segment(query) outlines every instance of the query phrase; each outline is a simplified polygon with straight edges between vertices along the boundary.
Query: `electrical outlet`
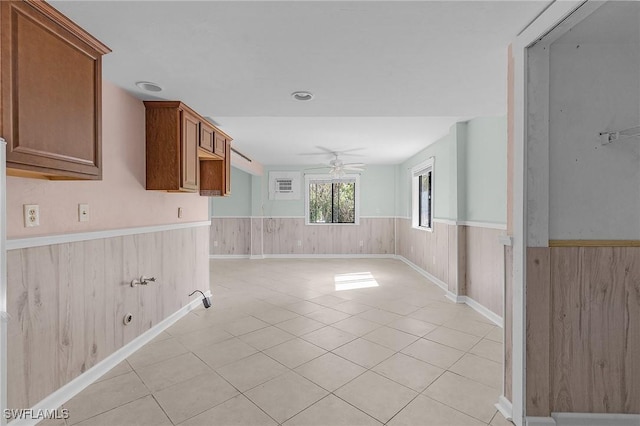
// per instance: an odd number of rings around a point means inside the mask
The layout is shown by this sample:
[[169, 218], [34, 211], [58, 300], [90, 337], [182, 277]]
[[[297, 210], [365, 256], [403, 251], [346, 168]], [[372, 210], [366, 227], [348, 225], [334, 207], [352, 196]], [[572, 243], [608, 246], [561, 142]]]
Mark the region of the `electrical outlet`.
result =
[[297, 240], [297, 246], [300, 247], [302, 246], [302, 242], [301, 240]]
[[217, 240], [213, 242], [214, 247], [218, 247], [218, 241]]
[[88, 222], [90, 219], [89, 209], [89, 205], [87, 204], [78, 204], [78, 220], [81, 222]]
[[364, 243], [363, 240], [360, 240], [359, 243], [359, 247], [363, 247]]
[[178, 209], [178, 218], [182, 218], [183, 214], [183, 209], [184, 208], [180, 207]]
[[27, 205], [23, 205], [24, 215], [24, 227], [34, 227], [39, 226], [39, 205]]
[[432, 258], [432, 261], [434, 265], [436, 262], [436, 257], [435, 254]]

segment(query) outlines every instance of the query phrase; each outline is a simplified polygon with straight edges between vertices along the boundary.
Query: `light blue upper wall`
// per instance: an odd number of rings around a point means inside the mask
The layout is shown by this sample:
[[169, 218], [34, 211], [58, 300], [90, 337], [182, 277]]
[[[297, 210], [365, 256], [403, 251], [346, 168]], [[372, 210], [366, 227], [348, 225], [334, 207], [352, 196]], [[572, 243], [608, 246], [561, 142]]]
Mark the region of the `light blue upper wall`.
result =
[[465, 167], [466, 174], [462, 188], [466, 200], [465, 207], [461, 220], [505, 224], [507, 213], [507, 117], [484, 117], [471, 120], [467, 123], [467, 133]]
[[365, 167], [365, 171], [361, 172], [360, 187], [361, 192], [360, 199], [360, 215], [377, 217], [384, 216], [395, 216], [395, 166], [391, 165], [370, 165]]
[[[267, 166], [262, 179], [262, 216], [290, 216], [305, 217], [305, 203], [304, 172], [310, 166]], [[360, 216], [394, 216], [395, 192], [395, 165], [369, 165], [364, 167], [364, 171], [360, 172]], [[301, 171], [301, 196], [299, 200], [269, 200], [268, 185], [268, 176], [270, 171]], [[305, 172], [321, 174], [325, 173], [329, 170], [322, 169]]]
[[402, 217], [411, 217], [411, 169], [422, 162], [434, 156], [434, 218], [449, 219], [453, 218], [451, 210], [452, 208], [452, 197], [455, 197], [455, 188], [452, 188], [451, 169], [451, 149], [450, 144], [454, 137], [450, 133], [427, 147], [396, 167], [398, 182], [396, 194], [396, 215]]
[[[390, 216], [411, 217], [411, 168], [434, 156], [434, 218], [441, 219], [505, 224], [506, 220], [506, 117], [489, 117], [476, 119], [454, 125], [448, 134], [399, 165], [369, 165], [361, 172], [360, 185], [360, 216]], [[212, 197], [210, 205], [213, 216], [285, 216], [304, 217], [304, 173], [307, 166], [266, 166], [264, 176], [254, 176], [232, 167], [232, 195], [228, 197]], [[301, 196], [299, 200], [269, 200], [268, 183], [269, 171], [301, 171]], [[326, 169], [306, 172], [326, 173]]]
[[396, 215], [402, 217], [411, 217], [411, 168], [429, 158], [434, 156], [434, 218], [461, 221], [483, 222], [502, 224], [506, 223], [506, 117], [482, 117], [452, 126], [448, 135], [440, 139], [398, 166], [396, 170], [398, 178], [396, 185]]
[[232, 166], [231, 173], [231, 195], [226, 197], [210, 197], [210, 213], [211, 217], [223, 217], [227, 216], [240, 217], [246, 217], [251, 216], [251, 175]]

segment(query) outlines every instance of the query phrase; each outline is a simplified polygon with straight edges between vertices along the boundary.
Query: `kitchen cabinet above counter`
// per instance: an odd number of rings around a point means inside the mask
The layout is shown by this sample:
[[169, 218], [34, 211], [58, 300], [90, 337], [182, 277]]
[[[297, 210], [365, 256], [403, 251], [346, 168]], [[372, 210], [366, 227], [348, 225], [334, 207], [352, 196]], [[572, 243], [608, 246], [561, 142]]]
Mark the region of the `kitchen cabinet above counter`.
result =
[[2, 110], [0, 132], [7, 142], [7, 171], [8, 175], [57, 179], [75, 179], [98, 180], [102, 179], [101, 110], [102, 106], [101, 57], [111, 50], [48, 4], [42, 1], [0, 1], [0, 69]]
[[180, 101], [145, 101], [146, 113], [146, 189], [183, 192], [198, 192], [202, 195], [211, 196], [223, 196], [230, 194], [230, 149], [231, 137], [206, 120], [196, 112]]

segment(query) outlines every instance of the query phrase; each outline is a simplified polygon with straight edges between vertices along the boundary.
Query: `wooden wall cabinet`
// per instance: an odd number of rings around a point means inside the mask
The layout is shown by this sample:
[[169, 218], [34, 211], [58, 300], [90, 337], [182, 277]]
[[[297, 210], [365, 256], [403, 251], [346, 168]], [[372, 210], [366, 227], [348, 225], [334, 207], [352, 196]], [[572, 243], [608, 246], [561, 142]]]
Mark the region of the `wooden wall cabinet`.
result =
[[[199, 190], [201, 195], [212, 196], [221, 196], [230, 194], [230, 148], [231, 138], [211, 124], [180, 101], [145, 101], [146, 113], [146, 189], [153, 190], [195, 192]], [[216, 147], [222, 141], [222, 149]]]
[[155, 190], [194, 192], [198, 190], [199, 180], [199, 168], [198, 152], [200, 141], [200, 123], [199, 116], [185, 105], [177, 101], [145, 101], [146, 113], [146, 189]]
[[222, 139], [223, 159], [218, 160], [202, 159], [200, 166], [200, 195], [207, 196], [227, 196], [231, 195], [231, 139], [227, 138], [223, 136], [219, 137], [217, 133], [216, 142]]
[[40, 177], [55, 179], [102, 179], [101, 130], [101, 57], [111, 50], [42, 0], [0, 1], [0, 54], [1, 124], [0, 134], [7, 142], [7, 171], [9, 175]]

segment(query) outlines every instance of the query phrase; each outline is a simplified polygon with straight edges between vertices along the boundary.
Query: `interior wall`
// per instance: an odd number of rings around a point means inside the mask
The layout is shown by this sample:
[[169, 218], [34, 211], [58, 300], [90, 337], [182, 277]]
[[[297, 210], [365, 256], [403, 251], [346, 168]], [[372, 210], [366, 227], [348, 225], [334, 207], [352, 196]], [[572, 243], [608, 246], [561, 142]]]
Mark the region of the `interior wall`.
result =
[[[544, 76], [548, 70], [548, 81], [541, 77], [529, 83], [528, 92], [549, 93], [549, 99], [529, 105], [529, 132], [538, 135], [545, 132], [545, 123], [531, 116], [534, 109], [542, 117], [546, 111], [549, 118], [548, 189], [527, 187], [527, 199], [540, 202], [548, 193], [549, 214], [529, 208], [529, 233], [533, 224], [549, 228], [549, 240], [534, 248], [530, 240], [526, 255], [526, 415], [547, 417], [556, 412], [640, 414], [640, 337], [640, 272], [638, 240], [640, 235], [640, 148], [637, 138], [604, 145], [600, 142], [599, 132], [620, 130], [640, 125], [640, 5], [635, 2], [606, 2], [552, 43], [545, 53], [545, 39], [535, 52], [529, 51], [528, 75]], [[529, 160], [525, 170], [543, 181], [546, 176], [538, 171], [548, 164]]]
[[507, 206], [507, 187], [506, 183], [507, 165], [507, 132], [506, 117], [487, 117], [470, 120], [467, 124], [467, 137], [465, 145], [465, 169], [463, 192], [466, 200], [461, 218], [465, 221], [491, 223], [506, 224]]
[[[208, 226], [190, 228], [12, 250], [8, 250], [8, 311], [11, 316], [8, 326], [8, 408], [31, 407], [187, 304], [191, 299], [188, 295], [196, 289], [203, 291], [209, 290]], [[131, 287], [130, 281], [142, 275], [155, 277], [157, 281], [146, 286]], [[127, 312], [133, 315], [132, 323], [125, 326], [122, 320]]]
[[[247, 209], [242, 202], [234, 201], [237, 192], [224, 199], [212, 198], [211, 254], [217, 256], [252, 256], [334, 254], [340, 255], [383, 254], [403, 256], [431, 275], [455, 295], [471, 297], [498, 316], [503, 316], [504, 250], [499, 242], [506, 218], [506, 117], [489, 117], [475, 119], [452, 126], [448, 134], [398, 166], [367, 166], [361, 174], [360, 225], [326, 225], [312, 226], [304, 224], [304, 186], [299, 200], [283, 201], [268, 199], [268, 171], [300, 171], [302, 186], [305, 166], [266, 166], [264, 177], [251, 176], [251, 182], [244, 182], [243, 187], [252, 190], [251, 215], [246, 215]], [[435, 225], [432, 232], [413, 229], [411, 225], [411, 168], [431, 157], [435, 158], [434, 201]]]
[[[630, 2], [614, 2], [615, 5], [606, 5], [551, 45], [549, 64], [550, 69], [549, 106], [549, 176], [551, 184], [549, 190], [549, 238], [553, 240], [602, 239], [615, 240], [640, 239], [640, 145], [638, 137], [601, 146], [599, 132], [621, 130], [640, 125], [640, 29], [637, 6]], [[607, 13], [632, 16], [636, 23], [619, 20], [613, 25], [621, 30], [610, 29], [611, 35], [590, 35], [588, 28], [595, 32], [608, 25]], [[620, 12], [607, 12], [614, 7]]]
[[453, 209], [453, 200], [457, 195], [457, 189], [451, 180], [451, 170], [456, 168], [453, 164], [457, 159], [452, 158], [450, 145], [455, 142], [455, 136], [449, 133], [397, 166], [396, 174], [399, 181], [396, 194], [396, 216], [407, 218], [411, 217], [411, 168], [434, 156], [434, 197], [434, 219], [456, 220], [456, 213]]
[[252, 185], [251, 183], [252, 175], [236, 168], [232, 166], [231, 173], [231, 195], [223, 197], [209, 197], [210, 209], [210, 213], [211, 217], [251, 217], [251, 212], [252, 194], [251, 189]]
[[[66, 234], [107, 229], [113, 230], [154, 225], [167, 225], [208, 220], [207, 198], [198, 195], [145, 191], [145, 116], [143, 103], [107, 81], [103, 84], [103, 181], [50, 181], [9, 177], [7, 184], [9, 238], [21, 238], [27, 248], [8, 250], [7, 255], [9, 332], [8, 360], [9, 368], [9, 408], [28, 408], [58, 389], [190, 302], [188, 294], [197, 288], [205, 292], [209, 287], [209, 227], [195, 224], [177, 229], [41, 246], [30, 245], [28, 237], [37, 235]], [[41, 227], [27, 228], [22, 226], [22, 203], [40, 204]], [[77, 203], [90, 203], [91, 221], [82, 223], [77, 221]], [[132, 288], [130, 282], [142, 275], [156, 277], [157, 281], [147, 286]], [[126, 312], [133, 313], [133, 322], [126, 327], [122, 321]], [[177, 219], [178, 206], [183, 208], [183, 219]]]
[[[103, 181], [56, 181], [11, 177], [7, 177], [7, 239], [46, 235], [71, 233], [190, 222], [208, 220], [207, 198], [194, 194], [169, 193], [145, 190], [145, 111], [143, 103], [112, 83], [103, 80], [102, 101], [102, 119]], [[23, 204], [38, 204], [40, 208], [40, 227], [24, 228]], [[90, 222], [78, 222], [78, 207], [79, 203], [89, 203]], [[183, 217], [178, 219], [178, 207], [183, 208]]]

